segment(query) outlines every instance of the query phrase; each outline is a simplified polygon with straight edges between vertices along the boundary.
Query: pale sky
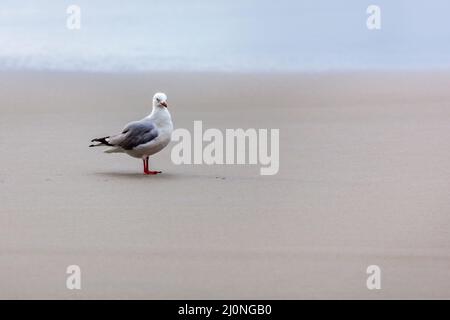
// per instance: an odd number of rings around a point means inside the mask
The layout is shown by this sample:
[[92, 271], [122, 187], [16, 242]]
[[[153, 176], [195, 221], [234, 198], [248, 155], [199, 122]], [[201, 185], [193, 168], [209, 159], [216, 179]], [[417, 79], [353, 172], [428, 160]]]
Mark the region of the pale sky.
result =
[[[369, 1], [361, 0], [324, 0], [306, 1], [292, 0], [270, 1], [265, 0], [191, 1], [174, 0], [148, 1], [91, 0], [73, 1], [50, 0], [38, 1], [24, 0], [18, 1], [2, 0], [0, 4], [0, 68], [16, 68], [79, 70], [196, 70], [234, 70], [286, 71], [309, 70], [386, 68], [441, 68], [450, 66], [450, 24], [447, 17], [450, 7], [450, 1], [392, 0]], [[72, 3], [81, 7], [81, 30], [71, 31], [66, 28], [66, 7]], [[371, 3], [381, 7], [381, 30], [371, 31], [366, 28], [366, 9]]]

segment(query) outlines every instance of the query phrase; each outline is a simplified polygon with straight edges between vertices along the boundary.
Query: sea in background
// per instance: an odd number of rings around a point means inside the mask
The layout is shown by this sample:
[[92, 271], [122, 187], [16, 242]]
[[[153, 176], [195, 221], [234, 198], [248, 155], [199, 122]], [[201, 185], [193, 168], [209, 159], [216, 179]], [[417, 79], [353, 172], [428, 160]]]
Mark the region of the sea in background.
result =
[[[419, 0], [366, 0], [269, 1], [265, 0], [199, 1], [166, 0], [162, 1], [74, 0], [70, 1], [52, 0], [30, 1], [0, 0], [0, 70], [42, 70], [126, 72], [155, 71], [187, 71], [266, 72], [395, 69], [428, 69], [450, 67], [450, 2], [446, 0], [423, 1]], [[366, 28], [367, 8], [371, 3], [381, 7], [381, 30], [371, 31]], [[73, 31], [66, 28], [67, 6], [77, 4], [81, 9], [81, 29]]]

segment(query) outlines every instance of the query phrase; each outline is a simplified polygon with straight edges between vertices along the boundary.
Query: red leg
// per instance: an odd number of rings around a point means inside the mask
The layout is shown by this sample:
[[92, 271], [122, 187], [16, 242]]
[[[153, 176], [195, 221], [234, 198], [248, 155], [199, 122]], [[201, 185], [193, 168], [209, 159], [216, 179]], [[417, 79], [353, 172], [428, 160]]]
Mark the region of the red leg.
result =
[[150, 171], [149, 168], [149, 157], [148, 157], [143, 160], [144, 162], [144, 174], [150, 175], [148, 174], [154, 175], [162, 172], [160, 171]]
[[144, 159], [143, 158], [144, 173], [145, 175], [148, 170], [148, 158]]

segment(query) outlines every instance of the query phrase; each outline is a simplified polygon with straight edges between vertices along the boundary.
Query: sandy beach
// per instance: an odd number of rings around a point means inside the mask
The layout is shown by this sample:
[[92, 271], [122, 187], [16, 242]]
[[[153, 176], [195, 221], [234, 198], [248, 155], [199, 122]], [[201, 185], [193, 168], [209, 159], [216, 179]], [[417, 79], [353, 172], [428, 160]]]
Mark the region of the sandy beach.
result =
[[[4, 72], [0, 75], [0, 195], [0, 299], [63, 299], [313, 299], [450, 298], [450, 73], [413, 72], [275, 74], [166, 73], [106, 74], [96, 73]], [[280, 130], [280, 170], [276, 176], [260, 176], [258, 165], [174, 165], [170, 159], [171, 145], [150, 159], [151, 166], [164, 172], [156, 176], [143, 176], [141, 161], [119, 154], [105, 154], [88, 146], [92, 138], [117, 132], [129, 121], [142, 118], [150, 112], [152, 95], [158, 91], [166, 91], [175, 127], [192, 130], [194, 120], [202, 120], [204, 128], [276, 128]], [[66, 267], [75, 264], [82, 269], [82, 290], [66, 289]], [[366, 267], [377, 264], [382, 270], [382, 289], [368, 291]]]

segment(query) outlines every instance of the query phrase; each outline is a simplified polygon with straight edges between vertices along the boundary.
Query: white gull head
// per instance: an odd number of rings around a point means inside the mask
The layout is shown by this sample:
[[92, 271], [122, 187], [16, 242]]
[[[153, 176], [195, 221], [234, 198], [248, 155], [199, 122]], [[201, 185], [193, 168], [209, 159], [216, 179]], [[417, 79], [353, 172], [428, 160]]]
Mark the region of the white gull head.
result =
[[146, 117], [151, 119], [159, 126], [163, 126], [172, 128], [173, 127], [171, 119], [171, 116], [168, 110], [167, 98], [166, 94], [159, 92], [154, 95], [153, 100], [153, 106], [151, 114]]
[[153, 98], [153, 108], [167, 108], [167, 98], [166, 94], [159, 92], [155, 94]]

